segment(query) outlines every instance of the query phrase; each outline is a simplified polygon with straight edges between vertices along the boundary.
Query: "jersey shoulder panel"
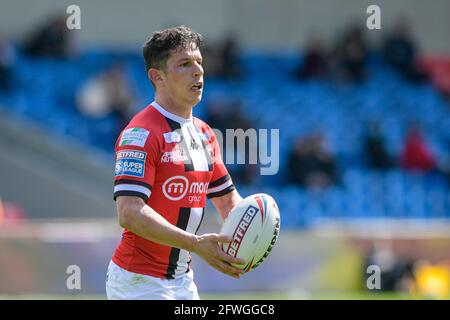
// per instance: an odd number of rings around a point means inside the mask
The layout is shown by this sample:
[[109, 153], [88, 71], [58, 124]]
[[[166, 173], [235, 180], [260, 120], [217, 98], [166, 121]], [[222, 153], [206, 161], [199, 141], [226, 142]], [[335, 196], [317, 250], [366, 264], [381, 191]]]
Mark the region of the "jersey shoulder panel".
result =
[[197, 127], [202, 129], [202, 131], [212, 130], [212, 129], [207, 123], [200, 119], [196, 117], [193, 117], [193, 121], [194, 123]]
[[152, 105], [148, 105], [148, 106], [135, 115], [127, 126], [126, 128], [139, 127], [147, 129], [147, 130], [162, 131], [166, 130], [168, 126], [164, 116], [155, 109]]
[[168, 127], [167, 123], [158, 111], [152, 107], [148, 106], [134, 117], [120, 135], [117, 141], [115, 151], [116, 168], [115, 175], [114, 199], [121, 195], [128, 196], [134, 195], [140, 197], [146, 202], [151, 194], [158, 165], [158, 160], [161, 156], [164, 143], [162, 139], [162, 134]]
[[195, 117], [194, 116], [193, 121], [194, 125], [200, 130], [202, 134], [202, 138], [207, 144], [211, 144], [211, 145], [215, 144], [215, 143], [217, 139], [215, 132], [207, 123]]

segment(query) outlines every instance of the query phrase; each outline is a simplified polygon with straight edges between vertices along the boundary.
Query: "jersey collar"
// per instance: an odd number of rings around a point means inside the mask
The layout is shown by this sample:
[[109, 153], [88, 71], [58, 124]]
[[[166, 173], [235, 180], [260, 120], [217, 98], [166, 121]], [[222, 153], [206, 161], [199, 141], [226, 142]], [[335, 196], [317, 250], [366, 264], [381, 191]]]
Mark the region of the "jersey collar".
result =
[[155, 101], [154, 100], [151, 104], [154, 108], [158, 110], [162, 115], [168, 118], [181, 124], [192, 122], [192, 117], [187, 119], [174, 114], [166, 110], [160, 105]]

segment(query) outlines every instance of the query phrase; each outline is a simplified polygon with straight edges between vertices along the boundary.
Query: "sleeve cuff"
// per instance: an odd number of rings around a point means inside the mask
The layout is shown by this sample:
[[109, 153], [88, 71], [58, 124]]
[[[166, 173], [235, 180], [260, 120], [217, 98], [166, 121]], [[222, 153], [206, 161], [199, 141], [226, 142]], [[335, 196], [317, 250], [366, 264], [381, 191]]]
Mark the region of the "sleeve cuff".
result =
[[208, 191], [207, 196], [208, 200], [209, 199], [217, 197], [220, 197], [225, 195], [236, 189], [234, 185], [234, 184], [230, 183], [232, 184], [221, 190], [216, 192], [212, 192]]
[[[133, 184], [127, 181], [120, 181], [120, 180], [115, 182], [114, 191], [114, 199], [115, 201], [118, 196], [136, 196], [142, 198], [146, 203], [151, 194], [151, 186], [145, 183]], [[135, 183], [137, 182], [132, 182]]]
[[115, 202], [117, 198], [121, 196], [133, 196], [138, 197], [144, 200], [144, 202], [147, 202], [149, 197], [146, 195], [142, 193], [133, 191], [119, 191], [114, 193], [114, 197], [113, 198]]

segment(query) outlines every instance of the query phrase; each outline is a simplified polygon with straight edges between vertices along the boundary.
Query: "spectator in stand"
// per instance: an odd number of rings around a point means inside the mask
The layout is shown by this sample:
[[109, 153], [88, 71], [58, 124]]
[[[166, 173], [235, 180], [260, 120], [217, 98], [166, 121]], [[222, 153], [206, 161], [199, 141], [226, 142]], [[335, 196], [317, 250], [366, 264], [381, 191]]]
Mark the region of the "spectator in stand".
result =
[[16, 58], [15, 51], [13, 45], [9, 42], [7, 38], [0, 33], [0, 91], [5, 91], [5, 92], [10, 90], [12, 86], [13, 76], [12, 71]]
[[243, 129], [244, 131], [250, 128], [255, 128], [242, 112], [243, 106], [242, 101], [238, 99], [220, 100], [214, 100], [212, 99], [207, 102], [207, 114], [205, 120], [209, 122], [212, 128], [220, 130], [225, 137], [226, 129]]
[[404, 17], [400, 17], [396, 22], [392, 33], [388, 35], [385, 41], [383, 50], [385, 61], [401, 74], [405, 79], [411, 82], [419, 82], [427, 79], [426, 73], [419, 67], [418, 60], [417, 46], [411, 34], [411, 28], [408, 20]]
[[328, 58], [328, 54], [321, 38], [313, 35], [308, 41], [303, 58], [303, 62], [295, 72], [295, 77], [300, 80], [317, 79], [327, 79], [330, 74], [330, 68]]
[[288, 178], [288, 182], [301, 185], [301, 186], [314, 189], [324, 189], [338, 182], [338, 174], [335, 160], [331, 154], [326, 148], [324, 136], [320, 133], [316, 133], [302, 139], [298, 139], [293, 150], [289, 156], [287, 165], [289, 177]]
[[125, 66], [122, 62], [117, 62], [102, 73], [91, 79], [85, 84], [77, 94], [77, 104], [81, 113], [88, 117], [95, 118], [101, 118], [113, 114], [117, 116], [118, 120], [118, 130], [121, 131], [129, 121], [133, 115], [134, 96], [126, 79], [126, 73]]
[[62, 15], [57, 15], [50, 17], [48, 21], [32, 35], [24, 50], [30, 55], [38, 57], [43, 57], [66, 58], [72, 56], [74, 52], [73, 32], [70, 32], [66, 25], [66, 16]]
[[214, 78], [219, 76], [221, 66], [222, 68], [220, 58], [214, 45], [205, 44], [203, 47], [202, 53], [203, 59], [203, 64], [202, 64], [205, 74], [209, 78]]
[[384, 170], [391, 168], [395, 164], [391, 156], [387, 150], [385, 144], [382, 134], [379, 122], [372, 122], [369, 126], [368, 131], [364, 139], [364, 151], [368, 161], [369, 166], [375, 169]]
[[355, 25], [346, 31], [342, 39], [338, 44], [335, 53], [335, 58], [337, 65], [337, 75], [339, 79], [350, 82], [356, 83], [360, 83], [365, 81], [367, 77], [365, 65], [368, 55], [368, 47], [363, 28], [357, 25]]
[[222, 101], [214, 100], [210, 100], [207, 104], [207, 114], [205, 119], [211, 126], [215, 130], [219, 130], [223, 138], [223, 142], [224, 146], [228, 146], [224, 151], [223, 158], [226, 159], [226, 152], [234, 151], [235, 159], [245, 159], [245, 164], [241, 164], [237, 163], [228, 167], [229, 172], [233, 175], [233, 180], [241, 184], [251, 184], [255, 182], [258, 168], [256, 164], [250, 164], [250, 153], [256, 154], [257, 150], [250, 150], [251, 146], [247, 138], [245, 141], [245, 145], [239, 147], [236, 135], [233, 141], [228, 141], [226, 131], [228, 129], [242, 129], [244, 132], [249, 129], [254, 127], [242, 112], [242, 102], [239, 100]]
[[[429, 80], [433, 85], [442, 95], [444, 99], [450, 102], [450, 62], [450, 57], [442, 56], [432, 56], [421, 57], [420, 64], [427, 76]], [[450, 108], [450, 103], [446, 105]]]
[[228, 108], [231, 107], [223, 100], [215, 99], [211, 99], [206, 102], [207, 113], [205, 117], [205, 121], [210, 124], [211, 127], [220, 131], [225, 136], [225, 131], [230, 125], [228, 118], [229, 112]]
[[401, 154], [400, 161], [401, 166], [406, 170], [420, 171], [424, 172], [436, 169], [436, 161], [426, 142], [424, 137], [420, 128], [417, 124], [413, 124], [410, 128], [408, 132], [403, 150]]
[[236, 80], [240, 78], [242, 74], [241, 67], [239, 61], [239, 57], [240, 51], [238, 42], [236, 36], [230, 34], [224, 41], [221, 47], [219, 55], [220, 63], [220, 67], [218, 71], [218, 76], [230, 80]]

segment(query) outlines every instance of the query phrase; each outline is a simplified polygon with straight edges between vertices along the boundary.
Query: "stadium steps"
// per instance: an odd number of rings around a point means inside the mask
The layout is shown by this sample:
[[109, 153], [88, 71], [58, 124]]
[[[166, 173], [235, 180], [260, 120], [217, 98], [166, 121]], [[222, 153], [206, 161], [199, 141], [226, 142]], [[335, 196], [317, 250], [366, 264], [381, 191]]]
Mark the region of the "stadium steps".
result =
[[0, 112], [0, 195], [5, 202], [12, 202], [20, 204], [25, 210], [28, 217], [33, 218], [92, 218], [115, 217], [114, 203], [112, 199], [112, 186], [113, 158], [98, 151], [62, 137], [58, 133], [52, 132], [50, 128], [43, 129], [35, 124]]

